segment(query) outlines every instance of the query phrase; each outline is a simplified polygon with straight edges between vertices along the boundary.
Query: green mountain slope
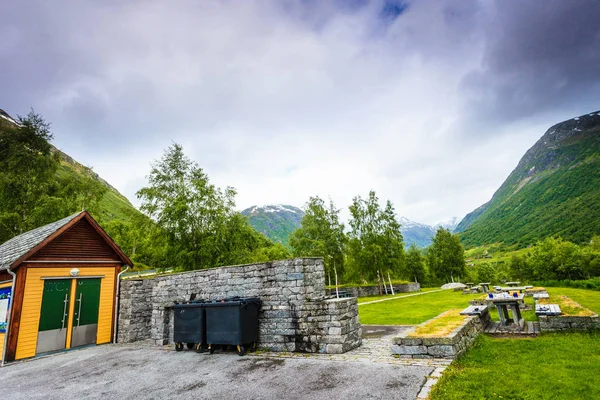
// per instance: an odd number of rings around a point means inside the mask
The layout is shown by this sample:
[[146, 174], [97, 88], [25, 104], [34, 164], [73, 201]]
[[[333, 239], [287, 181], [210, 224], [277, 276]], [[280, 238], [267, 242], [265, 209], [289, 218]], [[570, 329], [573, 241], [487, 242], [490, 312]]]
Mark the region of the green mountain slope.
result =
[[489, 201], [466, 216], [457, 227], [463, 244], [468, 247], [500, 242], [507, 246], [522, 247], [548, 236], [558, 235], [565, 239], [579, 243], [589, 240], [592, 235], [600, 233], [600, 158], [600, 111], [562, 122], [551, 127], [533, 147], [527, 151], [515, 169]]
[[245, 209], [241, 213], [247, 217], [251, 226], [257, 231], [263, 234], [274, 242], [288, 246], [291, 233], [300, 227], [302, 218], [304, 214], [302, 210], [296, 207], [288, 205], [267, 205], [265, 206], [255, 206]]
[[[118, 220], [125, 223], [130, 222], [136, 217], [142, 215], [129, 201], [129, 200], [91, 169], [85, 166], [52, 145], [51, 146], [51, 153], [57, 155], [60, 162], [60, 166], [57, 171], [58, 176], [66, 178], [82, 179], [88, 175], [106, 187], [107, 189], [103, 196], [99, 201], [92, 213], [102, 222], [109, 222], [114, 220]], [[18, 125], [16, 120], [0, 108], [0, 124]]]

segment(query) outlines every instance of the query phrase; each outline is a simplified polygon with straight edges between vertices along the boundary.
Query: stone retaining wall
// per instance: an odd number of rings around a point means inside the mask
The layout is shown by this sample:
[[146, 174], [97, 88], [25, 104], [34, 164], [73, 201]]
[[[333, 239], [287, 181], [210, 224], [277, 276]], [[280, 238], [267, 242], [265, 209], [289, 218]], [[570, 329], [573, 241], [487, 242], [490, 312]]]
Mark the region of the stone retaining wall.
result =
[[[403, 358], [444, 358], [453, 359], [460, 355], [470, 347], [477, 336], [484, 330], [485, 326], [489, 321], [489, 313], [486, 313], [483, 318], [476, 316], [470, 316], [465, 318], [465, 323], [457, 328], [449, 334], [443, 337], [425, 337], [421, 338], [415, 337], [408, 337], [415, 329], [405, 332], [399, 337], [393, 339], [393, 344], [391, 348], [392, 353], [399, 355]], [[430, 321], [426, 321], [424, 324]]]
[[566, 316], [562, 315], [556, 316], [548, 316], [540, 315], [538, 317], [540, 326], [540, 330], [545, 331], [574, 330], [579, 330], [600, 329], [600, 321], [598, 315], [590, 316]]
[[359, 319], [356, 298], [328, 299], [325, 294], [323, 260], [319, 258], [299, 258], [268, 263], [208, 269], [141, 280], [124, 280], [121, 284], [121, 303], [119, 313], [118, 340], [124, 342], [151, 339], [158, 345], [173, 343], [173, 315], [171, 307], [174, 302], [189, 301], [193, 295], [196, 299], [214, 300], [236, 296], [261, 298], [262, 304], [259, 319], [259, 346], [274, 351], [296, 351], [338, 353], [357, 347], [361, 344]]
[[[375, 285], [376, 286], [368, 286], [346, 287], [339, 288], [339, 290], [344, 290], [354, 297], [379, 296], [379, 287]], [[393, 284], [394, 292], [395, 294], [400, 293], [412, 292], [416, 292], [420, 291], [420, 284], [415, 282], [411, 283], [401, 284]], [[331, 296], [336, 294], [335, 288], [331, 289], [331, 288], [327, 291]], [[392, 294], [390, 292], [389, 283], [387, 286], [388, 294]], [[385, 291], [382, 285], [382, 293], [385, 294]]]

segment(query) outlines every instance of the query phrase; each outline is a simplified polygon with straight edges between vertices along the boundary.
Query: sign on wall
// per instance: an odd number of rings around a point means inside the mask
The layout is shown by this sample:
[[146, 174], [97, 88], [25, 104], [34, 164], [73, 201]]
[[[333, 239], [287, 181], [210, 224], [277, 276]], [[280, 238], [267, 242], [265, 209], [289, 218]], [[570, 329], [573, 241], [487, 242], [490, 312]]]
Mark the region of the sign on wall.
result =
[[10, 287], [6, 288], [1, 288], [0, 291], [0, 333], [5, 333], [7, 325], [8, 317], [8, 312], [11, 296], [11, 288]]

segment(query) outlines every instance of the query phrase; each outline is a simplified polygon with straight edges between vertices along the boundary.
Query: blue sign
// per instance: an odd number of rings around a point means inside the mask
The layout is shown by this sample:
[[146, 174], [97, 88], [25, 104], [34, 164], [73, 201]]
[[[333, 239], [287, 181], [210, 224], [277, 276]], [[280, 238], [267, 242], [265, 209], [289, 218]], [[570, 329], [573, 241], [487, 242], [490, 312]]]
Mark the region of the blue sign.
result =
[[6, 333], [6, 331], [8, 320], [8, 313], [11, 297], [11, 288], [10, 287], [6, 288], [1, 288], [0, 291], [0, 333]]

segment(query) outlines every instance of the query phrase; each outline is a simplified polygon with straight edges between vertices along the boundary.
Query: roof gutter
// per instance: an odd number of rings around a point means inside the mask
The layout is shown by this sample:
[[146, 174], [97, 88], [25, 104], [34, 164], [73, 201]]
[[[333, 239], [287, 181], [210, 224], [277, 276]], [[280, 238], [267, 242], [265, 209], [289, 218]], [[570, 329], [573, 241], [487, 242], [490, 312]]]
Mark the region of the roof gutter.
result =
[[122, 275], [123, 274], [129, 269], [129, 265], [126, 268], [117, 275], [117, 283], [116, 281], [117, 287], [115, 301], [114, 323], [113, 330], [113, 343], [117, 343], [117, 329], [119, 305], [120, 295], [120, 279]]
[[5, 363], [6, 353], [9, 340], [10, 327], [12, 318], [12, 309], [14, 301], [14, 294], [16, 278], [16, 273], [12, 272], [10, 268], [6, 268], [7, 272], [12, 276], [11, 297], [10, 295], [8, 314], [5, 337], [2, 354], [2, 360], [0, 364], [0, 367], [4, 367]]

